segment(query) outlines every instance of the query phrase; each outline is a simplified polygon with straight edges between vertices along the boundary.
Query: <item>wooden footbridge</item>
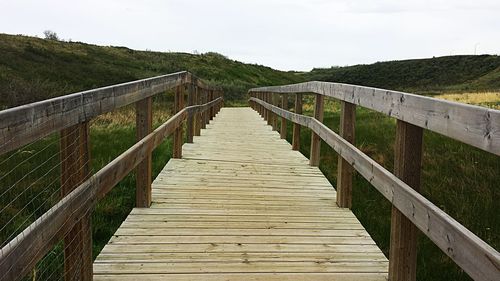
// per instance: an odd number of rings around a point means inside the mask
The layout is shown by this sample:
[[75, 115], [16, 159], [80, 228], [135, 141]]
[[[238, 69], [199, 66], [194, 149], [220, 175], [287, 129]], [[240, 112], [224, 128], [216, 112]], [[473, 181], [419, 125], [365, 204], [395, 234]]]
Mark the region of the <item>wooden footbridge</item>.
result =
[[[222, 93], [187, 72], [182, 72], [73, 94], [0, 112], [0, 153], [7, 153], [55, 132], [61, 132], [61, 149], [67, 157], [62, 158], [61, 184], [62, 196], [60, 201], [2, 248], [0, 254], [0, 280], [21, 280], [52, 249], [62, 240], [64, 247], [64, 279], [91, 280], [398, 280], [415, 280], [416, 256], [416, 234], [418, 230], [428, 237], [475, 280], [500, 280], [500, 256], [498, 252], [418, 193], [423, 129], [431, 130], [500, 156], [500, 111], [455, 103], [399, 92], [336, 83], [314, 82], [250, 90], [249, 108], [222, 108]], [[137, 115], [137, 143], [92, 176], [89, 172], [88, 121], [97, 116], [135, 102]], [[91, 213], [97, 202], [134, 169], [136, 174], [136, 206], [96, 258], [92, 262]], [[351, 211], [352, 176], [355, 170], [365, 178], [392, 203], [390, 255], [387, 259]], [[397, 119], [394, 174], [386, 170], [354, 146], [355, 106], [363, 106], [386, 114]], [[152, 95], [175, 88], [175, 115], [152, 131]], [[321, 141], [339, 153], [336, 187], [332, 186], [318, 168]], [[151, 152], [173, 133], [173, 156], [155, 180], [151, 179]], [[322, 123], [325, 97], [339, 99], [342, 104], [340, 132], [336, 134]], [[309, 160], [299, 152], [301, 126], [311, 129], [311, 150]], [[313, 117], [302, 115], [302, 96], [306, 94], [315, 95]], [[286, 142], [287, 122], [293, 122], [293, 144]], [[293, 112], [288, 110], [289, 95], [295, 100]]]

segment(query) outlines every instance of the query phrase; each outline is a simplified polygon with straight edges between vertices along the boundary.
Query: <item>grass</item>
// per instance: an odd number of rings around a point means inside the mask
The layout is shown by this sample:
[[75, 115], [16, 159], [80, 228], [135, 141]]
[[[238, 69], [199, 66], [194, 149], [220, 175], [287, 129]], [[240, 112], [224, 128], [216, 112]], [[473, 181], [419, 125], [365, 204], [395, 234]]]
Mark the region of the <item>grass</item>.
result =
[[464, 103], [477, 105], [494, 109], [500, 109], [500, 92], [474, 92], [472, 93], [454, 93], [438, 94], [433, 96], [433, 97], [446, 100]]
[[[497, 183], [500, 181], [500, 161], [497, 156], [483, 151], [432, 132], [426, 131], [424, 135], [421, 193], [432, 202], [497, 250], [500, 248], [500, 214], [497, 209], [500, 198], [500, 189]], [[355, 173], [353, 185], [353, 205], [352, 210], [387, 257], [389, 252], [390, 232], [391, 204], [373, 187], [363, 177]], [[395, 119], [367, 109], [358, 107], [356, 115], [356, 145], [359, 149], [390, 171], [393, 169], [395, 130], [396, 124]], [[417, 280], [471, 280], [461, 269], [424, 235], [420, 234], [418, 240], [418, 265]], [[335, 187], [338, 158], [336, 154], [326, 143], [322, 143], [320, 169]], [[338, 132], [340, 120], [340, 104], [330, 100], [326, 100], [324, 122], [332, 130]], [[309, 158], [310, 140], [310, 130], [304, 128], [301, 133], [301, 152]], [[312, 115], [312, 98], [304, 105], [305, 115]], [[292, 126], [288, 121], [288, 141], [291, 142]], [[484, 99], [466, 99], [470, 102], [477, 101], [481, 103]]]

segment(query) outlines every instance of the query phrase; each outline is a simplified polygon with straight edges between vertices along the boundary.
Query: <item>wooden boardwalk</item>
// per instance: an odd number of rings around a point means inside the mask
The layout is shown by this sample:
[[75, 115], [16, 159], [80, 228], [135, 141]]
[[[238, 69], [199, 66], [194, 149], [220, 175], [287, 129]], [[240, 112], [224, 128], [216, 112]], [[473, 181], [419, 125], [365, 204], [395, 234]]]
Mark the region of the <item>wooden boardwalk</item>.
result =
[[171, 159], [153, 184], [153, 202], [151, 208], [135, 208], [123, 223], [99, 255], [94, 264], [94, 280], [380, 280], [387, 280], [388, 261], [350, 210], [337, 207], [334, 189], [318, 168], [309, 166], [308, 159], [295, 150], [272, 129], [256, 112], [249, 108], [224, 108], [192, 144], [183, 144], [183, 159]]

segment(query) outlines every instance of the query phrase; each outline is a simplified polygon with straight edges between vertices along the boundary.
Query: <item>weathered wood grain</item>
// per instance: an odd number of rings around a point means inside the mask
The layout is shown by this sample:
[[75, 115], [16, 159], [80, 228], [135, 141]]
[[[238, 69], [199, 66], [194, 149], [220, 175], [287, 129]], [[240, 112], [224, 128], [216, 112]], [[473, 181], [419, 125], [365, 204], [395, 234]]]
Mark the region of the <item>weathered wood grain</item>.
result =
[[482, 107], [453, 102], [407, 93], [376, 88], [345, 84], [314, 81], [289, 85], [257, 88], [249, 90], [252, 92], [297, 93], [307, 93], [311, 92], [331, 97], [367, 108], [383, 113], [387, 115], [409, 123], [441, 134], [463, 142], [489, 152], [500, 155], [500, 110], [490, 109]]
[[500, 274], [500, 254], [494, 249], [446, 213], [368, 156], [320, 122], [313, 118], [286, 111], [260, 100], [252, 98], [252, 101], [258, 103], [277, 114], [311, 129], [317, 134], [344, 159], [349, 163], [421, 231], [429, 238], [460, 267], [475, 280], [495, 280]]
[[[404, 216], [397, 208], [393, 206], [391, 216], [390, 258], [389, 275], [390, 280], [403, 280], [416, 281], [417, 257], [417, 230], [413, 223]], [[398, 120], [397, 122], [395, 148], [394, 175], [396, 176], [418, 192], [420, 191], [420, 184], [422, 153], [423, 129], [417, 126]]]
[[[311, 133], [310, 162], [310, 166], [319, 166], [320, 160], [320, 153], [321, 139], [313, 130]], [[324, 113], [323, 114], [324, 108], [324, 96], [318, 94], [317, 93], [315, 97], [314, 112], [314, 118], [320, 122], [322, 122]]]
[[[77, 187], [90, 176], [90, 141], [89, 122], [85, 122], [80, 124], [72, 126], [61, 131], [60, 143], [61, 173], [61, 198], [63, 198]], [[75, 279], [80, 280], [92, 280], [92, 247], [91, 224], [91, 217], [88, 213], [80, 219], [68, 232], [64, 239], [64, 276], [65, 280]]]
[[[348, 162], [341, 157], [338, 157], [337, 176], [337, 204], [343, 208], [352, 208], [352, 191], [353, 169]], [[342, 101], [341, 104], [341, 114], [339, 135], [352, 144], [354, 144], [355, 134], [355, 121], [356, 105]]]

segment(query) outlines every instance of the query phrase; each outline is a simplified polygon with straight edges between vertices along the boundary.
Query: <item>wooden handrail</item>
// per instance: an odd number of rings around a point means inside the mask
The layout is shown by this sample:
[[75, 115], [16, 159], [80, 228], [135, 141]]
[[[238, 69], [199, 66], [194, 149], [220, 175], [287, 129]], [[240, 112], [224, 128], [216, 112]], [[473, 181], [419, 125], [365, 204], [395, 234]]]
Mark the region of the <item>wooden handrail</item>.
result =
[[315, 118], [293, 113], [270, 104], [257, 98], [251, 97], [250, 102], [293, 122], [309, 128], [332, 148], [367, 180], [387, 199], [459, 266], [475, 280], [493, 280], [500, 275], [500, 254], [494, 249], [427, 199], [346, 140], [331, 130]]
[[188, 72], [183, 71], [176, 73], [159, 76], [85, 91], [24, 105], [9, 109], [0, 112], [0, 155], [30, 143], [36, 140], [74, 125], [87, 121], [99, 115], [136, 102], [181, 85], [188, 84], [194, 84], [199, 88], [216, 89], [212, 87], [208, 87], [204, 82]]
[[0, 280], [18, 280], [23, 278], [29, 271], [55, 244], [62, 239], [71, 228], [77, 223], [79, 218], [85, 215], [94, 207], [98, 200], [102, 198], [121, 180], [152, 152], [165, 138], [176, 130], [188, 116], [199, 113], [203, 113], [213, 107], [219, 106], [223, 100], [222, 96], [202, 105], [189, 106], [181, 110], [163, 124], [127, 150], [81, 184], [35, 221], [0, 250]]
[[265, 87], [251, 89], [249, 93], [312, 93], [319, 94], [371, 109], [420, 127], [433, 131], [495, 154], [500, 156], [500, 110], [491, 109], [412, 94], [401, 92], [369, 87], [338, 83], [313, 81], [303, 83], [279, 86]]

